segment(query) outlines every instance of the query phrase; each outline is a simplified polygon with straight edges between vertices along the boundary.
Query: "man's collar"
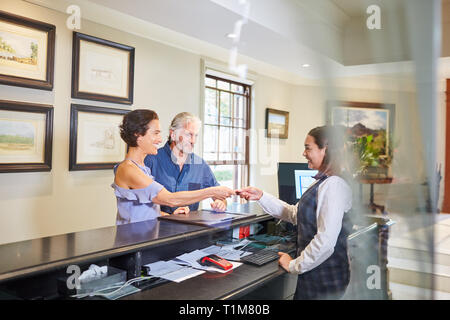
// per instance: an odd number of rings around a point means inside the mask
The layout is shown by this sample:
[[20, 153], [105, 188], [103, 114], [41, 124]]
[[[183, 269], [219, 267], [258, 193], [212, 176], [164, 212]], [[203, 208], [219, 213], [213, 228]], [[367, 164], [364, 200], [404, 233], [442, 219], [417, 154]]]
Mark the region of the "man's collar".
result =
[[[170, 159], [171, 157], [172, 161], [176, 166], [177, 164], [177, 159], [170, 146], [169, 142], [167, 141], [163, 148], [167, 153]], [[186, 159], [186, 160], [184, 165], [191, 164], [193, 163], [194, 155], [193, 151], [192, 153], [190, 153]]]
[[168, 141], [167, 141], [163, 147], [164, 150], [170, 155], [172, 151], [170, 147], [170, 145]]

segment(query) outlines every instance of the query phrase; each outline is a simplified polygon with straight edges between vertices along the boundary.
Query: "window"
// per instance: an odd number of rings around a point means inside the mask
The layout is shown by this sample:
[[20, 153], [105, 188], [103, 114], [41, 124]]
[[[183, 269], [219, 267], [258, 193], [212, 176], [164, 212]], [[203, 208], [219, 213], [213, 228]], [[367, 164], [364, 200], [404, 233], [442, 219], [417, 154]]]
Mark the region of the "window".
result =
[[203, 157], [211, 167], [217, 179], [220, 184], [235, 189], [248, 185], [249, 165], [249, 138], [247, 133], [250, 125], [250, 100], [251, 86], [241, 83], [225, 79], [210, 75], [206, 75], [205, 80], [205, 93], [203, 143]]

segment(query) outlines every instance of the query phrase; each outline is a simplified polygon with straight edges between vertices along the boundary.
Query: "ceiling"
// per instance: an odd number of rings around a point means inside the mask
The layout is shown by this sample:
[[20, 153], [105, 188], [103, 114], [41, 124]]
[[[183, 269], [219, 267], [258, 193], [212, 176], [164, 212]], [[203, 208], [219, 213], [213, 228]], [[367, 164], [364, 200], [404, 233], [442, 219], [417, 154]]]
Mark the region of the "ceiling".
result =
[[[389, 0], [389, 2], [381, 0], [331, 0], [331, 2], [345, 14], [349, 17], [357, 17], [365, 15], [367, 7], [371, 5], [378, 5], [382, 10], [394, 7], [399, 7], [403, 4], [403, 0]], [[301, 2], [304, 0], [297, 0]]]
[[[225, 35], [233, 33], [236, 23], [243, 18], [244, 11], [243, 0], [73, 0], [69, 3], [77, 3], [87, 8], [99, 8], [103, 12], [115, 12], [120, 15], [122, 20], [126, 19], [130, 29], [133, 23], [140, 26], [146, 24], [163, 28], [193, 41], [191, 46], [185, 41], [178, 46], [200, 54], [208, 55], [198, 44], [203, 44], [229, 51], [235, 46], [240, 56], [267, 64], [308, 79], [317, 79], [326, 76], [355, 76], [371, 74], [411, 72], [412, 68], [407, 62], [410, 58], [406, 31], [396, 25], [404, 25], [402, 6], [405, 0], [247, 0], [250, 4], [247, 24], [242, 25], [240, 41], [236, 43]], [[372, 4], [380, 5], [384, 29], [371, 33], [364, 24], [368, 16], [365, 9]], [[54, 1], [40, 0], [27, 0], [48, 7], [57, 8]], [[303, 68], [302, 64], [310, 64], [309, 68]], [[383, 50], [379, 50], [380, 44], [384, 45]], [[65, 10], [61, 4], [58, 10]]]

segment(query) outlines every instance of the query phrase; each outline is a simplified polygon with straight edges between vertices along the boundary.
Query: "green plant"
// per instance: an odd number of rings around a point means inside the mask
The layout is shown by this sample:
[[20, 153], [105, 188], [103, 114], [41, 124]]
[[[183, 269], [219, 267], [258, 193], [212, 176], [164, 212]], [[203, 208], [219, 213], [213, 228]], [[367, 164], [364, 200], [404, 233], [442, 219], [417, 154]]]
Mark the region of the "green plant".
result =
[[[351, 170], [355, 176], [369, 176], [373, 174], [378, 176], [383, 175], [387, 175], [399, 142], [394, 142], [392, 137], [390, 134], [387, 138], [385, 134], [380, 133], [375, 136], [372, 134], [358, 137], [354, 136], [347, 136], [347, 144], [348, 150], [352, 150], [354, 158], [353, 161], [353, 170]], [[388, 146], [386, 149], [386, 140], [390, 141]]]
[[[352, 144], [354, 153], [355, 153], [357, 166], [355, 172], [356, 175], [365, 175], [369, 168], [388, 168], [391, 162], [392, 156], [391, 151], [386, 155], [384, 155], [385, 150], [380, 145], [379, 141], [375, 141], [373, 135], [366, 135], [368, 136], [357, 137], [353, 139], [350, 143]], [[388, 150], [392, 150], [391, 148]]]
[[367, 171], [369, 167], [379, 167], [382, 162], [382, 158], [380, 156], [380, 149], [375, 146], [372, 142], [374, 137], [371, 134], [366, 136], [356, 137], [352, 143], [353, 145], [353, 150], [355, 153], [358, 166], [355, 173], [358, 175], [364, 175]]

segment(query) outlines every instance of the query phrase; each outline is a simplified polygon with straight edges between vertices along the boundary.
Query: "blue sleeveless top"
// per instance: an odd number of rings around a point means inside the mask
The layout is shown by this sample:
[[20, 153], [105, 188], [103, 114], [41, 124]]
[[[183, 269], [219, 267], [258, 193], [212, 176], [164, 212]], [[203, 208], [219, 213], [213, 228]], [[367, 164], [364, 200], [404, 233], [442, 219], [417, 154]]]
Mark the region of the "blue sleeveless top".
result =
[[[162, 185], [155, 181], [149, 168], [144, 166], [141, 166], [131, 159], [124, 159], [132, 161], [136, 165], [148, 176], [154, 181], [145, 188], [139, 189], [127, 189], [120, 187], [114, 182], [110, 185], [114, 190], [117, 201], [117, 207], [118, 209], [116, 223], [117, 225], [153, 219], [156, 219], [160, 214], [160, 206], [152, 202], [153, 198], [164, 188]], [[116, 174], [117, 168], [120, 164], [120, 163], [114, 166], [114, 174]]]

